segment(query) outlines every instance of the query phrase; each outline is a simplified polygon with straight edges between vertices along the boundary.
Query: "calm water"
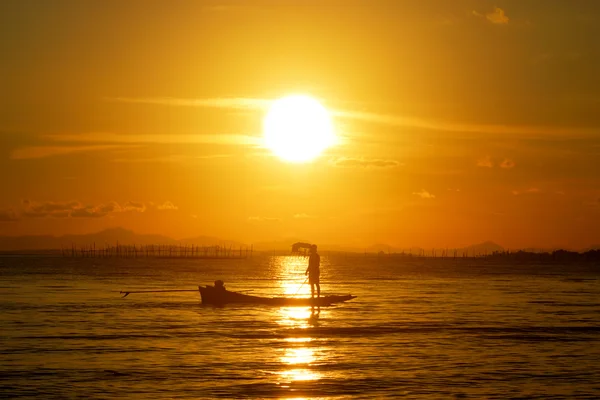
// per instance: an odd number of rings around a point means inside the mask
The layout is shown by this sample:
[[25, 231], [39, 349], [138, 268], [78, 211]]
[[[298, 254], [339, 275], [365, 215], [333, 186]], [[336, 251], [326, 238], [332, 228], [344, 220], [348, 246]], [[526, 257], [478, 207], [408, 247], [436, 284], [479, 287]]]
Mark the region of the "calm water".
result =
[[121, 299], [119, 289], [190, 289], [222, 278], [230, 290], [251, 290], [257, 295], [308, 294], [308, 285], [303, 285], [306, 259], [291, 257], [259, 257], [246, 261], [65, 259], [0, 257], [0, 397], [29, 398], [259, 398], [378, 398], [401, 397], [409, 399], [468, 398], [519, 398], [600, 398], [600, 266], [509, 266], [457, 265], [454, 261], [410, 263], [363, 258], [330, 258], [322, 257], [322, 293], [355, 294], [359, 297], [347, 303], [313, 312], [308, 308], [278, 308], [263, 306], [202, 306], [198, 292], [133, 294]]

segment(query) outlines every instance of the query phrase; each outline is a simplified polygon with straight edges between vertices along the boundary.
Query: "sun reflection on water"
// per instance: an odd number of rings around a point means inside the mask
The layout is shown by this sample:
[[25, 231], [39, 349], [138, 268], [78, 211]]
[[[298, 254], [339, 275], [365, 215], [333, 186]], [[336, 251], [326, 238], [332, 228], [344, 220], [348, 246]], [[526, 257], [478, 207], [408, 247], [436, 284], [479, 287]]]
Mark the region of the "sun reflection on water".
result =
[[280, 375], [290, 381], [311, 381], [320, 379], [320, 375], [313, 371], [306, 369], [292, 369], [290, 370], [283, 371]]
[[[320, 309], [308, 307], [281, 307], [278, 311], [277, 323], [287, 329], [299, 329], [307, 333], [300, 336], [289, 337], [285, 339], [285, 353], [280, 357], [280, 361], [283, 365], [282, 370], [278, 373], [282, 382], [315, 381], [322, 378], [321, 373], [311, 368], [317, 363], [322, 362], [323, 353], [316, 344], [315, 339], [311, 337], [309, 328], [316, 326], [320, 313]], [[295, 297], [310, 297], [310, 286], [305, 282], [306, 278], [304, 274], [307, 264], [307, 259], [296, 257], [281, 257], [279, 261], [279, 269], [278, 274], [281, 278], [279, 282], [282, 291], [286, 296]]]
[[295, 365], [300, 364], [309, 364], [315, 361], [314, 350], [309, 348], [287, 348], [285, 355], [280, 360], [286, 363]]
[[291, 328], [299, 328], [303, 329], [308, 328], [312, 325], [309, 323], [314, 312], [310, 307], [281, 307], [279, 311], [279, 319], [277, 322], [281, 325]]
[[299, 297], [305, 297], [310, 296], [310, 285], [308, 284], [307, 277], [305, 274], [308, 264], [308, 258], [301, 256], [282, 256], [276, 258], [273, 265], [275, 274], [279, 279], [279, 284], [281, 292], [286, 296]]
[[[311, 365], [317, 361], [314, 348], [306, 347], [290, 347], [285, 350], [285, 354], [281, 358], [281, 362], [285, 364], [285, 369], [279, 373], [280, 377], [285, 380], [290, 382], [299, 381], [307, 381], [318, 380], [321, 378], [320, 373], [311, 370]], [[295, 340], [286, 340], [292, 344], [303, 344], [311, 341], [311, 338], [292, 338]]]

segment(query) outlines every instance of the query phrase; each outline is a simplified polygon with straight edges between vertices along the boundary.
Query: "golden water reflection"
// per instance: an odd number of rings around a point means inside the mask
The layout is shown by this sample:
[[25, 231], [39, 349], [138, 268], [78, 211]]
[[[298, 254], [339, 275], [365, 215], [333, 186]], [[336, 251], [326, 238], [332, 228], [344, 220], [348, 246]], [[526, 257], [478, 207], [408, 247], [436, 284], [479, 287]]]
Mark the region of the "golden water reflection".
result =
[[281, 359], [284, 363], [296, 365], [299, 364], [308, 364], [314, 362], [315, 358], [314, 354], [314, 350], [307, 348], [287, 348], [285, 355]]
[[[299, 336], [288, 337], [284, 341], [284, 351], [279, 360], [283, 365], [282, 370], [278, 373], [281, 379], [281, 383], [289, 383], [301, 381], [316, 381], [322, 378], [322, 373], [314, 369], [315, 365], [323, 363], [325, 356], [322, 348], [318, 347], [318, 339], [311, 337], [311, 328], [317, 327], [321, 311], [320, 308], [304, 307], [282, 307], [278, 309], [277, 322], [282, 328], [294, 330], [294, 335], [299, 334], [296, 330], [300, 330]], [[307, 259], [298, 257], [281, 257], [278, 264], [279, 268], [278, 273], [281, 291], [288, 297], [310, 297], [310, 286], [305, 281], [306, 277], [304, 273], [307, 266]]]
[[322, 374], [311, 369], [312, 365], [317, 361], [316, 351], [311, 343], [314, 339], [307, 337], [301, 338], [286, 338], [286, 347], [283, 356], [279, 359], [284, 365], [284, 370], [279, 373], [280, 377], [285, 381], [289, 382], [302, 381], [311, 381], [320, 379]]
[[317, 373], [308, 369], [292, 369], [281, 372], [280, 376], [292, 382], [297, 381], [312, 381], [320, 379], [320, 375]]

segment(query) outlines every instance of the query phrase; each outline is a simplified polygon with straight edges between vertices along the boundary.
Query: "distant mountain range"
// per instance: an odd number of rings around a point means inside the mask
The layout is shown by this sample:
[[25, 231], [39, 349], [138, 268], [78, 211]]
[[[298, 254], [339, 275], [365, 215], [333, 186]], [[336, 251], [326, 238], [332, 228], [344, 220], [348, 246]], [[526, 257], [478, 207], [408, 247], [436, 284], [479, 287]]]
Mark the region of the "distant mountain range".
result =
[[90, 246], [95, 244], [97, 248], [118, 245], [169, 245], [218, 246], [238, 248], [246, 245], [238, 242], [225, 240], [207, 236], [200, 236], [192, 238], [177, 240], [163, 235], [151, 234], [138, 234], [130, 230], [122, 228], [111, 228], [95, 233], [90, 234], [57, 236], [45, 235], [11, 236], [0, 236], [0, 251], [39, 250], [44, 250], [68, 248], [72, 246]]
[[[90, 234], [56, 236], [46, 235], [10, 236], [0, 236], [0, 251], [46, 250], [96, 245], [97, 248], [119, 244], [124, 245], [170, 245], [217, 246], [237, 248], [250, 246], [249, 244], [207, 236], [200, 236], [178, 240], [163, 235], [153, 234], [139, 234], [123, 228], [112, 228]], [[469, 255], [481, 255], [490, 254], [496, 251], [501, 252], [505, 250], [502, 246], [490, 241], [461, 248], [428, 249], [417, 247], [403, 248], [391, 246], [386, 244], [376, 244], [365, 247], [348, 246], [332, 244], [319, 244], [319, 250], [324, 251], [355, 252], [360, 253], [401, 253], [430, 256], [435, 252], [439, 257], [445, 250], [448, 256], [452, 256], [456, 250], [457, 256], [462, 256], [465, 252]], [[289, 252], [293, 243], [307, 241], [297, 238], [288, 238], [283, 240], [253, 243], [253, 249], [259, 251], [268, 251]], [[526, 249], [527, 251], [536, 252], [552, 251], [556, 249]], [[600, 249], [600, 244], [583, 250]]]

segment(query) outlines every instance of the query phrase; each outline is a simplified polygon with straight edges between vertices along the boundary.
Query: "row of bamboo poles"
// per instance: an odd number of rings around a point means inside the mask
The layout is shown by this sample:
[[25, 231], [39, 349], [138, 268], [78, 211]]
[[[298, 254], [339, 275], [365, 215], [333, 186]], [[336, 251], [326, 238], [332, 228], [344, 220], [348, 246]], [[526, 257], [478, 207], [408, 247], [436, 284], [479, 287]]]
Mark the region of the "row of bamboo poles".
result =
[[222, 246], [205, 246], [183, 245], [121, 245], [117, 243], [115, 246], [105, 245], [98, 248], [95, 243], [88, 246], [77, 246], [73, 245], [69, 248], [61, 248], [62, 257], [106, 258], [134, 258], [143, 257], [166, 258], [188, 258], [211, 259], [243, 259], [252, 257], [253, 250], [252, 246], [235, 248]]
[[491, 253], [486, 251], [482, 252], [471, 251], [463, 249], [432, 249], [429, 253], [422, 249], [420, 251], [414, 252], [408, 251], [388, 253], [381, 251], [377, 253], [372, 253], [364, 252], [365, 255], [387, 256], [402, 257], [436, 258], [482, 258], [494, 255], [496, 252]]

